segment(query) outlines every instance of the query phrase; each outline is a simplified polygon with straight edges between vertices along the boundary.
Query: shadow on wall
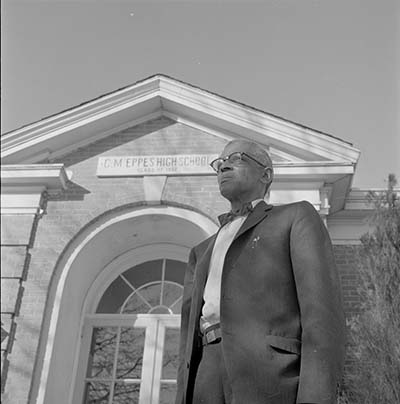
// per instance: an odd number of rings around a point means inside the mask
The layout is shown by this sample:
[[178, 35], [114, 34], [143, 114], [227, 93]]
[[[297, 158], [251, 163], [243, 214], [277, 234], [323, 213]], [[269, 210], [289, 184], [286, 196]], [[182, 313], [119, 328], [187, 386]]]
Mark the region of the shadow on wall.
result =
[[71, 181], [67, 181], [67, 189], [55, 195], [48, 195], [47, 200], [50, 201], [80, 201], [84, 200], [85, 196], [86, 195], [92, 193], [88, 189], [81, 186]]

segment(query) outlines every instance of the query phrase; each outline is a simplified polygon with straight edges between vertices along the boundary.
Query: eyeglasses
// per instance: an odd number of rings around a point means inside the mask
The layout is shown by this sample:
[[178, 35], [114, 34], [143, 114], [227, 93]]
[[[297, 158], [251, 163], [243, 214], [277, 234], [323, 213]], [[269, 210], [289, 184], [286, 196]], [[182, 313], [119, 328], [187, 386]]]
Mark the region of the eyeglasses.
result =
[[219, 172], [223, 163], [226, 161], [233, 165], [240, 163], [240, 161], [243, 161], [243, 156], [245, 156], [258, 164], [264, 168], [268, 167], [266, 166], [248, 154], [244, 152], [235, 152], [225, 157], [220, 157], [212, 161], [210, 164], [214, 171]]

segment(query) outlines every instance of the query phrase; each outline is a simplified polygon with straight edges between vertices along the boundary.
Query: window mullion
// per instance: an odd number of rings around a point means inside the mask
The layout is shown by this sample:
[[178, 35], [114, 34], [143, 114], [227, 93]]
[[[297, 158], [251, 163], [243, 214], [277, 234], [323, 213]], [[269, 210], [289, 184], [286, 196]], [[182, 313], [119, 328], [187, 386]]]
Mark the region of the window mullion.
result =
[[183, 296], [181, 296], [173, 302], [169, 307], [172, 311], [172, 308], [182, 300]]
[[[136, 293], [139, 298], [151, 309], [152, 307], [151, 305], [142, 295], [126, 278], [125, 276], [121, 274], [120, 276], [125, 282], [131, 288], [134, 293]], [[121, 308], [121, 312], [122, 312], [126, 304], [129, 300], [132, 295], [131, 293], [126, 299], [122, 305]]]
[[121, 334], [121, 327], [119, 327], [118, 326], [116, 347], [114, 359], [112, 377], [112, 381], [111, 385], [110, 390], [109, 404], [113, 404], [114, 389], [116, 378], [118, 359], [119, 349]]
[[160, 306], [164, 305], [163, 304], [164, 287], [165, 283], [165, 277], [166, 263], [166, 259], [163, 259], [162, 266], [161, 286], [160, 295]]

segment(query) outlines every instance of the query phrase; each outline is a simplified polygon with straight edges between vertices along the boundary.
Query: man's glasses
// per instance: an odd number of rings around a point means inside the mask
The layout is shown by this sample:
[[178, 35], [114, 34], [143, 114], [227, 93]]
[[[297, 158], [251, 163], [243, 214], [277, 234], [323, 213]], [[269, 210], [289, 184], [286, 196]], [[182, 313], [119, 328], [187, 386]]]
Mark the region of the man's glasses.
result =
[[214, 171], [219, 172], [223, 163], [226, 161], [233, 165], [237, 164], [243, 161], [243, 156], [245, 156], [258, 164], [264, 168], [268, 167], [266, 166], [248, 154], [244, 152], [235, 152], [225, 157], [220, 157], [212, 161], [210, 164]]

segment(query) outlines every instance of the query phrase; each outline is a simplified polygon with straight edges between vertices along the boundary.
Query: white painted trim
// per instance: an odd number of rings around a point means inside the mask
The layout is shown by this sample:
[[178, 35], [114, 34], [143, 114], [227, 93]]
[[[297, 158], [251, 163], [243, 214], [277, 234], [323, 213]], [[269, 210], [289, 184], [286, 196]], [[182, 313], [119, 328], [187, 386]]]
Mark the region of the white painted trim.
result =
[[165, 332], [167, 328], [179, 329], [180, 324], [175, 318], [171, 316], [170, 318], [161, 318], [157, 323], [158, 327], [157, 338], [157, 349], [155, 353], [154, 369], [153, 373], [152, 388], [152, 393], [151, 400], [150, 404], [159, 404], [159, 398], [160, 394], [162, 366], [164, 349], [165, 337]]
[[56, 289], [54, 299], [51, 310], [49, 327], [42, 368], [40, 372], [37, 399], [36, 404], [45, 404], [45, 397], [50, 368], [51, 359], [53, 354], [54, 345], [62, 298], [66, 281], [68, 274], [80, 252], [84, 250], [88, 243], [103, 231], [114, 224], [136, 217], [147, 215], [168, 215], [183, 219], [201, 229], [208, 235], [214, 234], [218, 227], [212, 220], [196, 212], [180, 208], [162, 205], [157, 207], [143, 207], [131, 212], [118, 214], [114, 217], [104, 219], [103, 223], [99, 224], [92, 230], [89, 229], [85, 236], [72, 251], [63, 267]]
[[42, 164], [38, 165], [1, 165], [1, 207], [0, 211], [1, 215], [14, 214], [33, 215], [42, 213], [41, 207], [42, 203], [42, 196], [44, 191], [49, 191], [51, 192], [66, 189], [67, 185], [68, 176], [62, 164]]
[[[289, 144], [294, 144], [303, 149], [308, 150], [310, 146], [316, 144], [316, 148], [324, 155], [334, 153], [351, 160], [357, 160], [359, 155], [359, 151], [343, 141], [297, 124], [273, 116], [267, 113], [259, 111], [208, 92], [190, 87], [183, 83], [168, 78], [165, 80], [161, 75], [160, 86], [160, 92], [163, 99], [167, 99], [179, 104], [183, 104], [186, 107], [192, 107], [194, 110], [215, 116], [240, 126], [262, 132], [267, 128], [275, 130], [276, 133], [288, 138], [285, 140]], [[301, 134], [301, 140], [297, 137]], [[296, 132], [297, 136], [293, 136]], [[271, 137], [275, 137], [273, 133]]]
[[340, 165], [334, 164], [330, 165], [310, 164], [295, 163], [291, 164], [282, 163], [278, 164], [274, 164], [274, 180], [285, 179], [293, 179], [293, 181], [306, 180], [311, 180], [312, 179], [320, 181], [331, 182], [335, 181], [345, 176], [349, 176], [354, 174], [354, 167], [351, 165]]
[[167, 314], [169, 315], [161, 314], [155, 314], [142, 313], [138, 314], [88, 314], [84, 317], [88, 323], [93, 326], [101, 325], [103, 324], [107, 326], [123, 325], [127, 325], [132, 324], [132, 319], [136, 319], [135, 320], [139, 326], [145, 325], [148, 320], [155, 318], [163, 320], [167, 315], [167, 318], [173, 317], [173, 318], [177, 319], [181, 318], [179, 314]]
[[35, 185], [43, 186], [47, 189], [66, 189], [66, 184], [68, 177], [63, 164], [23, 164], [19, 165], [1, 165], [1, 184], [2, 192], [10, 192], [11, 188], [9, 187], [22, 186], [31, 187]]
[[235, 139], [236, 135], [227, 131], [223, 131], [213, 128], [209, 126], [203, 125], [185, 117], [183, 117], [175, 113], [163, 110], [163, 116], [182, 124], [204, 132], [224, 140], [229, 141]]
[[361, 245], [361, 243], [360, 239], [346, 239], [332, 238], [332, 243], [334, 246], [337, 245]]
[[16, 187], [17, 189], [8, 190], [1, 193], [1, 215], [14, 214], [34, 214], [40, 213], [42, 198], [42, 194], [46, 187], [43, 186], [38, 186], [36, 187], [26, 187], [29, 189], [25, 189], [22, 187]]
[[327, 218], [327, 226], [333, 245], [359, 245], [361, 236], [371, 229], [368, 218], [372, 211], [363, 210], [365, 211], [341, 211], [334, 215]]
[[289, 191], [302, 190], [319, 190], [324, 185], [324, 181], [296, 181], [298, 182], [286, 181], [284, 182], [274, 181], [271, 186], [270, 190], [285, 190]]
[[[303, 159], [288, 153], [282, 151], [274, 147], [270, 147], [269, 150], [271, 157], [273, 156], [271, 155], [275, 155], [285, 160], [285, 162], [301, 162], [303, 163], [307, 161]], [[274, 162], [274, 165], [278, 163], [279, 162]]]

